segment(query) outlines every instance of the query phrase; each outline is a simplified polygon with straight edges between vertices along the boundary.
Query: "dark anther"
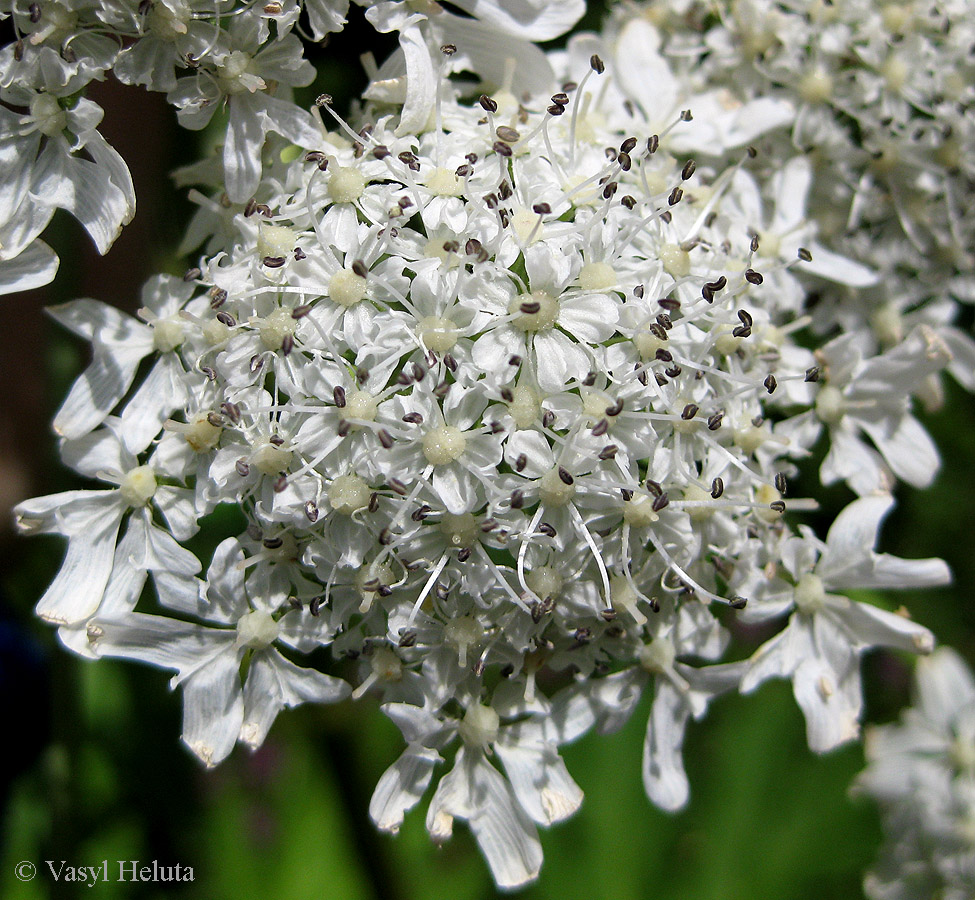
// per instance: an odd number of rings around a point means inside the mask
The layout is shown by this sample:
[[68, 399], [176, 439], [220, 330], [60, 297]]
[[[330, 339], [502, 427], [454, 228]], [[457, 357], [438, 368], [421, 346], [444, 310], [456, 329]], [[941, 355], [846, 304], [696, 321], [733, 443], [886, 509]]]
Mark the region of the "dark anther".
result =
[[629, 171], [632, 166], [632, 161], [630, 155], [627, 153], [620, 153], [617, 158], [617, 161], [623, 171]]
[[780, 494], [785, 495], [787, 491], [788, 485], [787, 478], [785, 473], [780, 472], [775, 475], [774, 482], [775, 488]]
[[699, 408], [696, 404], [690, 403], [683, 408], [681, 415], [681, 419], [687, 421], [688, 421], [694, 418], [699, 410]]
[[276, 257], [268, 256], [263, 258], [262, 263], [266, 268], [279, 268], [286, 264], [286, 257]]
[[614, 404], [606, 408], [605, 411], [606, 415], [610, 417], [616, 417], [623, 411], [624, 405], [622, 398], [617, 398]]
[[777, 384], [775, 377], [770, 373], [763, 382], [765, 387], [769, 394], [773, 393], [775, 391]]
[[574, 483], [574, 479], [572, 475], [563, 467], [559, 466], [558, 470], [558, 474], [562, 482], [567, 485], [571, 485]]
[[322, 93], [316, 97], [316, 102], [315, 100], [317, 106], [330, 106], [333, 104], [333, 100], [332, 96], [326, 93]]
[[652, 508], [654, 512], [658, 512], [665, 508], [669, 503], [669, 498], [666, 493], [662, 493], [659, 497], [655, 498], [652, 504]]
[[309, 601], [309, 611], [312, 616], [319, 617], [321, 606], [324, 601], [324, 596], [318, 596]]
[[597, 54], [593, 54], [590, 59], [590, 65], [593, 71], [594, 71], [598, 74], [602, 74], [605, 70], [605, 65], [601, 59]]
[[753, 146], [749, 146], [745, 149], [749, 158], [753, 159], [757, 157], [758, 153], [757, 149]]
[[604, 418], [599, 420], [591, 430], [592, 436], [601, 436], [607, 433], [609, 426], [608, 421]]
[[355, 260], [351, 267], [354, 274], [361, 278], [366, 278], [368, 275], [368, 269], [363, 260]]
[[225, 425], [225, 418], [219, 414], [214, 412], [208, 413], [206, 418], [208, 423], [214, 427], [221, 428]]
[[670, 351], [663, 348], [658, 348], [655, 352], [655, 358], [660, 361], [667, 362], [673, 362], [673, 356]]
[[522, 472], [527, 465], [527, 455], [523, 453], [518, 455], [515, 461], [515, 470], [518, 472]]
[[346, 437], [351, 432], [351, 423], [344, 419], [340, 419], [337, 425], [337, 434], [342, 438]]
[[319, 517], [319, 509], [313, 500], [308, 500], [304, 505], [304, 511], [306, 516], [311, 523], [315, 523]]
[[210, 296], [210, 307], [215, 310], [223, 306], [228, 298], [227, 290], [215, 288], [209, 292]]
[[556, 529], [549, 523], [545, 522], [541, 522], [538, 527], [539, 532], [549, 537], [555, 538], [557, 534]]
[[282, 353], [286, 356], [290, 354], [294, 348], [295, 340], [293, 335], [286, 333], [282, 340], [281, 347]]
[[237, 404], [227, 401], [221, 403], [220, 409], [226, 417], [231, 420], [235, 424], [239, 424], [241, 415], [239, 407]]
[[659, 146], [659, 137], [657, 134], [653, 134], [648, 138], [647, 143], [647, 150], [648, 154], [654, 154], [657, 150]]
[[273, 550], [278, 549], [284, 544], [282, 537], [272, 537], [270, 538], [265, 538], [262, 543], [265, 548]]
[[394, 536], [390, 528], [385, 527], [380, 530], [377, 540], [380, 545], [387, 546], [393, 542]]
[[251, 373], [255, 373], [264, 366], [264, 359], [259, 355], [255, 355], [250, 359], [249, 368]]
[[402, 416], [402, 421], [411, 424], [419, 425], [423, 423], [424, 419], [422, 415], [418, 412], [411, 412]]
[[702, 296], [708, 303], [713, 303], [714, 297], [714, 292], [712, 287], [710, 283], [705, 283], [707, 284], [703, 285], [701, 290]]
[[481, 107], [486, 111], [492, 113], [497, 112], [498, 108], [498, 103], [485, 94], [481, 94], [478, 101]]
[[600, 612], [600, 616], [607, 622], [611, 622], [615, 620], [617, 616], [616, 610], [612, 608], [606, 608]]
[[465, 562], [469, 559], [472, 554], [472, 549], [468, 547], [460, 549], [457, 555], [457, 560], [460, 562]]
[[552, 102], [559, 105], [565, 107], [568, 103], [569, 99], [568, 95], [564, 92], [558, 92], [553, 94], [551, 98]]
[[437, 384], [433, 390], [434, 395], [440, 399], [443, 399], [449, 393], [450, 387], [450, 383], [444, 380]]
[[184, 282], [191, 282], [196, 280], [202, 276], [201, 268], [195, 267], [189, 269], [184, 273], [183, 278]]
[[739, 318], [743, 325], [748, 326], [752, 326], [753, 320], [750, 314], [745, 310], [738, 310], [737, 314]]
[[550, 428], [554, 423], [556, 419], [555, 413], [549, 410], [545, 410], [542, 417], [542, 423], [544, 428]]
[[396, 493], [402, 496], [406, 496], [408, 494], [408, 490], [405, 484], [397, 478], [393, 478], [389, 480], [389, 487]]
[[663, 492], [662, 486], [657, 482], [655, 480], [647, 479], [644, 484], [650, 492], [656, 497], [660, 497]]
[[685, 181], [691, 178], [696, 169], [696, 164], [694, 160], [688, 160], [684, 165], [681, 174], [681, 178]]
[[803, 247], [798, 248], [798, 258], [803, 261], [808, 262], [812, 261], [812, 255], [810, 251]]
[[743, 338], [748, 338], [751, 334], [751, 329], [747, 326], [742, 325], [733, 329], [732, 334], [734, 337]]
[[501, 388], [500, 394], [501, 398], [507, 403], [513, 402], [514, 398], [512, 390], [507, 387]]
[[548, 203], [542, 202], [543, 203], [534, 204], [532, 208], [533, 212], [540, 215], [546, 215], [551, 213], [551, 208]]
[[378, 510], [379, 506], [379, 496], [377, 492], [372, 492], [369, 499], [368, 508], [368, 512], [374, 513]]
[[427, 371], [419, 362], [413, 362], [411, 368], [413, 376], [416, 382], [422, 381]]
[[813, 366], [806, 370], [804, 380], [806, 382], [816, 382], [819, 380], [820, 372], [819, 367]]
[[423, 504], [411, 514], [411, 519], [415, 522], [422, 522], [432, 510], [430, 506], [426, 504]]
[[312, 308], [310, 304], [302, 304], [293, 308], [291, 313], [291, 317], [296, 320], [303, 318], [309, 314]]
[[673, 312], [679, 309], [681, 305], [678, 299], [666, 297], [668, 298], [662, 298], [657, 301], [658, 305], [669, 312]]
[[511, 157], [513, 153], [511, 146], [501, 141], [495, 141], [492, 147], [495, 153], [505, 157]]
[[747, 604], [747, 598], [739, 596], [735, 596], [730, 602], [730, 607], [736, 610], [741, 610], [745, 608]]
[[506, 178], [498, 185], [498, 194], [502, 200], [506, 200], [513, 196], [513, 188]]
[[589, 371], [585, 377], [582, 382], [583, 386], [589, 387], [594, 385], [598, 374], [594, 371]]
[[681, 111], [680, 116], [680, 120], [686, 122], [692, 121], [693, 117], [690, 109], [686, 109]]
[[408, 386], [413, 383], [413, 379], [411, 375], [405, 371], [401, 371], [397, 377], [397, 383], [404, 386]]
[[519, 509], [523, 507], [524, 503], [524, 496], [522, 491], [515, 489], [511, 494], [509, 500], [510, 509]]
[[510, 144], [516, 143], [520, 138], [519, 132], [510, 127], [502, 125], [496, 128], [496, 135], [500, 140]]
[[555, 116], [560, 116], [565, 112], [565, 108], [562, 106], [554, 104], [548, 106], [546, 110], [550, 115]]
[[223, 324], [229, 327], [235, 327], [237, 323], [234, 317], [226, 311], [221, 311], [216, 314], [216, 319]]
[[652, 374], [654, 374], [654, 378], [658, 386], [663, 387], [669, 383], [667, 378], [662, 373], [656, 372]]
[[708, 429], [712, 431], [718, 430], [721, 426], [724, 414], [723, 411], [718, 411], [709, 416], [707, 421]]
[[648, 330], [657, 338], [662, 341], [666, 341], [669, 340], [669, 336], [665, 327], [657, 321], [648, 325]]
[[482, 521], [479, 526], [480, 530], [484, 533], [488, 533], [494, 530], [499, 526], [496, 520], [489, 518]]
[[293, 253], [294, 257], [296, 261], [300, 261], [306, 258], [306, 253], [299, 247], [295, 247]]
[[522, 303], [519, 308], [520, 312], [529, 315], [538, 313], [540, 311], [541, 305], [539, 301], [528, 301]]
[[243, 212], [244, 216], [249, 218], [257, 212], [257, 203], [256, 199], [252, 197], [246, 202]]
[[446, 366], [449, 371], [454, 372], [458, 369], [458, 364], [453, 356], [449, 354], [445, 354], [443, 358], [444, 365]]
[[272, 483], [272, 490], [276, 493], [282, 493], [287, 487], [287, 476], [284, 474], [280, 474]]
[[757, 235], [753, 235], [750, 242], [750, 249], [752, 253], [758, 252], [759, 246], [759, 239]]
[[758, 285], [762, 284], [764, 280], [762, 275], [758, 272], [752, 269], [747, 269], [744, 274], [745, 280], [754, 285]]
[[615, 194], [618, 189], [618, 183], [614, 181], [610, 181], [605, 186], [602, 193], [603, 199], [609, 199]]
[[392, 435], [385, 429], [379, 429], [377, 432], [377, 436], [381, 444], [385, 449], [389, 449], [393, 446], [394, 442]]
[[413, 647], [416, 643], [418, 635], [416, 629], [404, 629], [400, 635], [398, 642], [398, 646], [402, 648]]
[[613, 443], [602, 448], [599, 454], [599, 458], [602, 460], [608, 460], [614, 458], [618, 450], [618, 446]]
[[636, 200], [633, 196], [629, 195], [624, 195], [621, 199], [621, 204], [631, 211], [636, 205]]
[[451, 56], [457, 52], [457, 46], [451, 43], [446, 43], [440, 46], [441, 53], [447, 56]]
[[784, 513], [786, 509], [786, 505], [784, 501], [780, 500], [776, 500], [769, 504], [770, 509], [777, 513]]
[[320, 163], [326, 159], [325, 154], [320, 151], [309, 151], [304, 158], [304, 162], [309, 162]]
[[637, 144], [637, 139], [631, 136], [622, 143], [620, 147], [620, 153], [631, 153]]
[[715, 477], [712, 482], [711, 489], [711, 495], [713, 499], [717, 499], [722, 496], [724, 489], [724, 481], [719, 477]]

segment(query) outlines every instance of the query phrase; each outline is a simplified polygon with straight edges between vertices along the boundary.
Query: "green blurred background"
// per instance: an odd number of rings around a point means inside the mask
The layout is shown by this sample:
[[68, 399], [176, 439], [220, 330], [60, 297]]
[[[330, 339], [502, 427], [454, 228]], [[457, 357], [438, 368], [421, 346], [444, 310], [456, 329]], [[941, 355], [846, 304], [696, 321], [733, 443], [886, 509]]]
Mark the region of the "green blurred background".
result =
[[[32, 608], [61, 563], [62, 542], [51, 538], [17, 539], [10, 526], [8, 508], [23, 498], [78, 486], [60, 467], [47, 423], [85, 361], [86, 348], [55, 328], [41, 313], [43, 305], [89, 295], [134, 310], [143, 278], [156, 271], [180, 272], [186, 265], [170, 256], [191, 207], [172, 192], [164, 173], [196, 157], [196, 137], [178, 130], [162, 97], [97, 84], [91, 95], [108, 110], [102, 131], [133, 168], [140, 211], [106, 259], [96, 257], [73, 221], [58, 219], [49, 238], [63, 261], [54, 287], [0, 302], [0, 667], [8, 759], [0, 775], [0, 899], [15, 900], [68, 897], [304, 900], [472, 900], [496, 896], [487, 869], [462, 824], [449, 844], [437, 849], [427, 839], [421, 809], [413, 812], [399, 836], [380, 835], [366, 816], [372, 787], [403, 747], [398, 731], [370, 703], [284, 712], [257, 754], [238, 749], [217, 771], [205, 771], [179, 742], [181, 708], [164, 672], [110, 660], [89, 664], [62, 651], [52, 631], [33, 619]], [[685, 750], [693, 800], [681, 815], [662, 815], [644, 796], [639, 772], [647, 701], [616, 736], [591, 735], [563, 751], [570, 770], [587, 795], [579, 815], [541, 835], [546, 858], [540, 882], [518, 894], [529, 900], [580, 898], [680, 900], [780, 900], [862, 898], [861, 879], [877, 850], [882, 832], [871, 803], [847, 799], [848, 784], [864, 762], [858, 745], [817, 758], [806, 749], [804, 724], [786, 683], [773, 683], [751, 696], [719, 698], [704, 723], [691, 725]], [[928, 492], [904, 492], [884, 531], [882, 549], [908, 557], [943, 556], [957, 578], [952, 588], [877, 600], [890, 608], [904, 602], [918, 620], [975, 662], [975, 612], [969, 587], [975, 579], [970, 520], [975, 498], [971, 469], [975, 402], [950, 384], [944, 410], [924, 418], [947, 460], [936, 485]], [[93, 888], [54, 881], [43, 861], [89, 867], [128, 859], [194, 868], [192, 884], [100, 883]], [[890, 721], [908, 699], [909, 660], [877, 652], [864, 660], [868, 721]], [[322, 76], [312, 89], [350, 98], [364, 83], [354, 49], [374, 39], [353, 9], [355, 27], [315, 57]], [[818, 523], [824, 527], [852, 495], [841, 488], [827, 493]], [[24, 859], [40, 867], [36, 880], [20, 883], [13, 870]]]

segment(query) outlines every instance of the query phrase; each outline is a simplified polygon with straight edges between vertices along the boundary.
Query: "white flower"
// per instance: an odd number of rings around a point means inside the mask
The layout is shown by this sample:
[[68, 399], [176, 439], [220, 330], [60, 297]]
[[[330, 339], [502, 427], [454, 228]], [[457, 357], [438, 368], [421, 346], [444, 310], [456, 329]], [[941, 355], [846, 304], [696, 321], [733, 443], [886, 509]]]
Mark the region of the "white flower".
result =
[[[805, 715], [810, 748], [819, 753], [858, 736], [861, 699], [859, 657], [872, 646], [886, 646], [915, 653], [932, 651], [934, 638], [928, 630], [904, 617], [829, 591], [858, 589], [926, 587], [947, 583], [951, 575], [942, 560], [906, 560], [873, 551], [881, 521], [894, 505], [890, 496], [876, 495], [856, 499], [833, 522], [824, 545], [809, 535], [789, 539], [781, 549], [783, 565], [792, 583], [790, 605], [794, 610], [785, 629], [760, 647], [750, 660], [740, 690], [748, 694], [770, 677], [791, 677], [795, 696]], [[766, 599], [778, 614], [789, 587], [781, 597], [771, 593]], [[762, 603], [757, 603], [750, 612], [761, 615]]]
[[875, 900], [937, 896], [962, 900], [975, 890], [975, 680], [962, 658], [950, 648], [941, 648], [918, 662], [915, 677], [915, 705], [905, 711], [900, 724], [875, 727], [868, 732], [866, 746], [868, 765], [853, 784], [853, 791], [870, 795], [880, 803], [886, 836], [878, 862], [865, 879], [865, 892]]

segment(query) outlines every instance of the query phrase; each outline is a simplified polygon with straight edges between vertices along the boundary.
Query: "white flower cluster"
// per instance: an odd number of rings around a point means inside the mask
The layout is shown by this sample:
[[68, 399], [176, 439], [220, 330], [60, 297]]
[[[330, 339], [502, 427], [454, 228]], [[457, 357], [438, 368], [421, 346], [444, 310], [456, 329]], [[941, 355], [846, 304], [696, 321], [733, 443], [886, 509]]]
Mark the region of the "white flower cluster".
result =
[[[297, 150], [277, 143], [251, 201], [212, 205], [201, 225], [213, 249], [183, 280], [159, 277], [147, 286], [139, 321], [89, 299], [52, 310], [58, 320], [93, 343], [93, 360], [55, 417], [65, 463], [107, 487], [27, 500], [16, 509], [21, 529], [67, 537], [66, 563], [37, 608], [78, 654], [130, 657], [173, 670], [184, 701], [183, 740], [209, 766], [225, 758], [237, 742], [258, 747], [283, 707], [374, 695], [403, 734], [407, 747], [378, 784], [369, 811], [380, 828], [394, 832], [435, 781], [426, 821], [433, 840], [447, 840], [455, 819], [467, 820], [500, 886], [514, 887], [537, 877], [542, 857], [536, 829], [571, 815], [583, 800], [557, 749], [587, 731], [620, 728], [645, 691], [653, 695], [641, 774], [651, 800], [671, 811], [688, 801], [681, 751], [685, 726], [725, 690], [751, 691], [770, 677], [791, 678], [813, 750], [824, 751], [859, 735], [861, 654], [875, 645], [928, 653], [933, 636], [906, 616], [846, 598], [851, 589], [924, 587], [949, 579], [940, 560], [904, 560], [874, 551], [894, 477], [925, 484], [938, 466], [936, 452], [911, 412], [913, 394], [953, 360], [939, 330], [923, 321], [883, 353], [870, 353], [846, 334], [810, 351], [806, 299], [813, 279], [857, 286], [866, 267], [819, 247], [806, 207], [812, 164], [799, 153], [765, 164], [747, 144], [790, 120], [791, 107], [774, 103], [722, 104], [714, 93], [682, 94], [654, 44], [629, 49], [629, 65], [654, 73], [661, 106], [648, 111], [635, 101], [624, 67], [607, 67], [584, 36], [547, 61], [567, 81], [551, 97], [517, 97], [505, 88], [464, 103], [446, 77], [437, 78], [428, 120], [405, 129], [407, 110], [380, 95], [353, 128], [320, 129]], [[789, 496], [789, 480], [824, 431], [831, 441], [823, 479], [846, 478], [861, 496], [837, 516], [824, 541], [799, 520], [814, 502]], [[201, 562], [186, 545], [208, 515], [230, 503], [247, 526]], [[784, 625], [750, 659], [724, 662], [731, 626], [737, 617]]]
[[[15, 39], [0, 50], [0, 157], [5, 172], [0, 197], [0, 295], [40, 287], [54, 279], [58, 257], [39, 237], [58, 208], [67, 210], [85, 227], [100, 253], [105, 254], [135, 212], [135, 194], [126, 163], [97, 130], [105, 111], [84, 96], [87, 85], [111, 72], [123, 83], [165, 93], [184, 127], [199, 131], [221, 110], [228, 116], [222, 156], [223, 189], [232, 201], [245, 202], [255, 191], [262, 175], [262, 149], [269, 132], [309, 146], [317, 135], [310, 113], [292, 103], [292, 88], [310, 85], [316, 72], [304, 56], [304, 42], [319, 42], [345, 26], [350, 0], [273, 0], [263, 3], [228, 0], [127, 0], [1, 0], [0, 21], [9, 20]], [[519, 3], [467, 0], [456, 4], [476, 18], [448, 13], [432, 0], [411, 3], [394, 0], [356, 0], [378, 31], [400, 33], [400, 48], [375, 75], [374, 93], [403, 102], [417, 128], [426, 120], [433, 106], [434, 64], [430, 56], [444, 41], [463, 39], [468, 50], [456, 63], [490, 74], [498, 55], [491, 49], [503, 40], [511, 60], [509, 76], [527, 89], [550, 74], [541, 52], [527, 41], [552, 39], [570, 29], [585, 9], [584, 1]]]
[[[729, 105], [756, 100], [789, 105], [796, 111], [785, 127], [765, 136], [765, 157], [772, 169], [798, 151], [808, 163], [812, 177], [808, 211], [819, 227], [818, 236], [827, 249], [851, 255], [868, 267], [857, 280], [858, 291], [823, 290], [815, 314], [820, 334], [841, 325], [869, 354], [896, 345], [920, 320], [937, 329], [956, 357], [951, 374], [970, 390], [975, 389], [975, 361], [969, 336], [951, 326], [961, 304], [975, 301], [975, 207], [971, 202], [975, 165], [975, 32], [970, 5], [962, 0], [921, 2], [737, 0], [656, 0], [652, 3], [629, 3], [618, 6], [609, 34], [621, 62], [637, 47], [650, 42], [693, 90], [712, 92]], [[938, 401], [936, 381], [927, 386], [928, 401]], [[630, 69], [634, 83], [648, 74]]]
[[930, 656], [919, 661], [916, 672], [915, 705], [904, 712], [901, 724], [871, 728], [866, 738], [867, 768], [858, 778], [854, 789], [878, 799], [882, 809], [887, 839], [877, 869], [866, 876], [865, 891], [872, 900], [920, 900], [935, 897], [945, 900], [966, 900], [975, 894], [975, 679], [963, 660], [950, 648], [940, 648]]

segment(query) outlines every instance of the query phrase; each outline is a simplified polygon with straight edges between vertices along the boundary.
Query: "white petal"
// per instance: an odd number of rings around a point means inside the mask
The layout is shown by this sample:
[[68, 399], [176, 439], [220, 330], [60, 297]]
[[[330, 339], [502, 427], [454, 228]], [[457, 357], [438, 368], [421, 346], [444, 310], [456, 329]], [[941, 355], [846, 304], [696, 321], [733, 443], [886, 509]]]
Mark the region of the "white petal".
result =
[[644, 787], [650, 800], [665, 811], [675, 811], [685, 806], [689, 798], [689, 785], [682, 759], [682, 747], [685, 728], [692, 709], [673, 685], [663, 677], [658, 677], [656, 690], [643, 748], [642, 770]]
[[215, 766], [229, 755], [239, 735], [243, 717], [243, 703], [237, 654], [229, 650], [214, 656], [207, 665], [201, 667], [183, 683], [183, 700], [184, 708], [182, 740], [208, 767]]
[[376, 786], [369, 805], [369, 815], [380, 830], [396, 833], [403, 822], [405, 814], [417, 804], [429, 785], [434, 767], [441, 759], [437, 751], [417, 745], [412, 745], [384, 772]]

